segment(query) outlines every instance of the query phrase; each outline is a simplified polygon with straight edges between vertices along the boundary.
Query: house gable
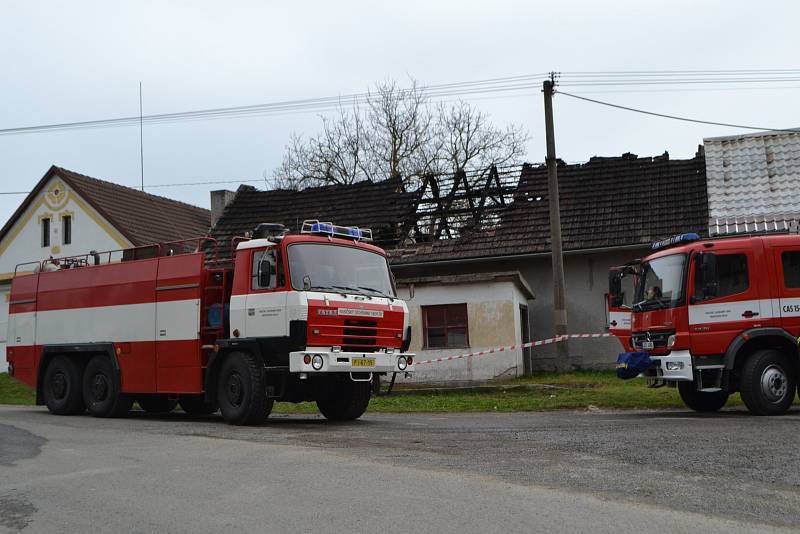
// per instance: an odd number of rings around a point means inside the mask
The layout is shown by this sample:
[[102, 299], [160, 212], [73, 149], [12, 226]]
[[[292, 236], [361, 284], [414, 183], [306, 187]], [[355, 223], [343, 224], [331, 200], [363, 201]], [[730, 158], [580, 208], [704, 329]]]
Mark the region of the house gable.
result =
[[[48, 175], [26, 199], [3, 230], [0, 240], [0, 280], [7, 280], [13, 277], [16, 265], [23, 262], [42, 260], [47, 258], [86, 253], [91, 249], [110, 250], [131, 247], [131, 242], [90, 204], [84, 197], [55, 172]], [[70, 217], [71, 227], [71, 243], [65, 243], [63, 232], [63, 217]], [[44, 219], [49, 219], [49, 244], [44, 246], [42, 240]]]

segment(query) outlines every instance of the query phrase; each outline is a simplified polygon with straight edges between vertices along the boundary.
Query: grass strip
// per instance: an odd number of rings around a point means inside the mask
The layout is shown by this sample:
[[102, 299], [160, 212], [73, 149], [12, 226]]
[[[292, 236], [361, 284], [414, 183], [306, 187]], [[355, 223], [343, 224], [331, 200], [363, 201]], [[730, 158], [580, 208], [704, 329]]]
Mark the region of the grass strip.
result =
[[[380, 413], [450, 412], [491, 412], [540, 411], [566, 409], [651, 409], [684, 407], [675, 388], [668, 387], [652, 389], [648, 388], [643, 380], [636, 379], [625, 381], [618, 379], [614, 373], [609, 371], [580, 371], [565, 373], [543, 373], [495, 384], [506, 386], [533, 384], [556, 386], [530, 389], [512, 389], [505, 391], [492, 390], [488, 391], [460, 390], [423, 392], [420, 385], [404, 385], [400, 388], [413, 388], [416, 392], [384, 397], [373, 397], [369, 407], [369, 412]], [[35, 400], [34, 392], [4, 373], [0, 373], [0, 404], [33, 405]], [[318, 413], [314, 402], [296, 404], [275, 403], [274, 413]], [[742, 404], [738, 393], [729, 398], [728, 405]]]

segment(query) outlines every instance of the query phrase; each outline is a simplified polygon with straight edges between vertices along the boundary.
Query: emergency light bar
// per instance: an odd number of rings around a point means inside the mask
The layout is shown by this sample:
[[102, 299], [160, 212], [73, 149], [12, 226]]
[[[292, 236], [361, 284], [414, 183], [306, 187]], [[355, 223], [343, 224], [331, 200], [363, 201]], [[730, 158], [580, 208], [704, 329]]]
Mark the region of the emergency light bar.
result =
[[681, 234], [659, 241], [652, 243], [651, 250], [658, 250], [683, 243], [692, 242], [700, 239], [700, 236], [696, 233], [687, 233], [685, 234]]
[[315, 234], [349, 238], [357, 240], [372, 240], [373, 236], [371, 229], [363, 229], [356, 227], [337, 226], [330, 222], [321, 222], [317, 220], [307, 220], [302, 223], [301, 233], [306, 234]]

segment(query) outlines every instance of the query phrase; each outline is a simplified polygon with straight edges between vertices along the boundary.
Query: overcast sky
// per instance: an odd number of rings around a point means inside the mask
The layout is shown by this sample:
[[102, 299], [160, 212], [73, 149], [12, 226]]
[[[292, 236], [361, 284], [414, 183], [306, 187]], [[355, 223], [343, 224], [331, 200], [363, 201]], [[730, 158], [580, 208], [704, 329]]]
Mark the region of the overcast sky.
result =
[[[800, 3], [792, 1], [575, 1], [543, 2], [527, 1], [281, 2], [78, 1], [50, 2], [0, 0], [0, 128], [138, 115], [138, 82], [143, 84], [145, 114], [253, 104], [361, 92], [378, 79], [415, 77], [423, 84], [436, 84], [551, 71], [797, 68], [797, 22], [800, 18]], [[277, 166], [291, 132], [314, 133], [321, 123], [317, 113], [308, 113], [144, 126], [145, 184], [219, 180], [253, 180]], [[561, 96], [555, 100], [556, 143], [559, 156], [569, 161], [584, 161], [594, 155], [657, 155], [667, 150], [673, 158], [692, 157], [703, 137], [736, 134], [736, 129], [683, 123], [600, 107]], [[0, 136], [0, 191], [28, 191], [52, 164], [133, 187], [139, 183], [139, 127], [108, 129]], [[709, 90], [695, 85], [655, 91], [640, 87], [579, 89], [587, 96], [645, 109], [712, 120], [770, 127], [800, 127], [800, 84], [764, 89]], [[527, 160], [542, 161], [545, 152], [541, 92], [533, 91], [473, 99], [499, 125], [522, 123], [531, 135]], [[208, 208], [209, 186], [153, 189], [149, 191]], [[0, 223], [5, 221], [24, 197], [0, 195]]]

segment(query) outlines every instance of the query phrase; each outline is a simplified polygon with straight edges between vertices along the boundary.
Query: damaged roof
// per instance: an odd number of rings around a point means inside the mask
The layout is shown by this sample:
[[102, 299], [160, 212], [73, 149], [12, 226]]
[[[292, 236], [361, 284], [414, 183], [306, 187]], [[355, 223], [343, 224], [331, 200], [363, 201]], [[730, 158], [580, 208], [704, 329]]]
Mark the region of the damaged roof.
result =
[[[585, 164], [567, 165], [560, 163], [558, 170], [563, 247], [565, 251], [641, 245], [645, 246], [658, 239], [684, 232], [707, 234], [708, 206], [704, 157], [701, 150], [693, 159], [670, 160], [667, 153], [661, 156], [640, 158], [633, 154], [625, 154], [620, 157], [595, 157]], [[513, 201], [504, 211], [497, 226], [492, 230], [395, 250], [392, 254], [392, 264], [397, 265], [463, 259], [473, 259], [549, 252], [551, 248], [546, 166], [524, 165]]]

